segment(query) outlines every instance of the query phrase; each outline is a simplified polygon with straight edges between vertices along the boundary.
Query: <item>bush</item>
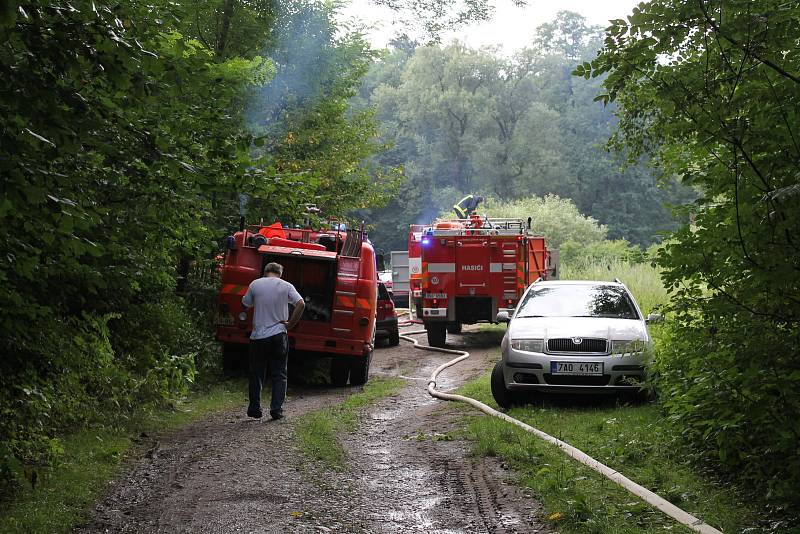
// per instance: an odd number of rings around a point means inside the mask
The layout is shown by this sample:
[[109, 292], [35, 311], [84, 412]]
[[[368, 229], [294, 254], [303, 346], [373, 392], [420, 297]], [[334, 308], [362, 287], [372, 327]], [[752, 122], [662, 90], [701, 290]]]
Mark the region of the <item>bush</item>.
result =
[[489, 217], [502, 218], [519, 218], [525, 220], [531, 216], [531, 227], [534, 232], [545, 236], [548, 248], [557, 249], [564, 243], [570, 241], [582, 245], [604, 241], [609, 229], [591, 217], [582, 215], [570, 199], [564, 199], [554, 195], [548, 195], [544, 197], [531, 197], [507, 202], [503, 202], [490, 198], [478, 210], [486, 213]]
[[56, 462], [61, 452], [58, 435], [89, 425], [117, 425], [139, 409], [185, 394], [196, 375], [196, 359], [208, 360], [216, 356], [216, 348], [209, 335], [196, 328], [197, 320], [178, 297], [171, 295], [162, 301], [139, 304], [125, 314], [90, 315], [85, 313], [78, 317], [61, 320], [52, 317], [38, 324], [37, 336], [21, 340], [9, 350], [0, 371], [0, 496], [7, 497], [43, 468]]
[[800, 449], [800, 389], [796, 385], [800, 375], [796, 356], [800, 351], [800, 331], [775, 328], [773, 323], [751, 317], [744, 321], [732, 314], [711, 320], [698, 319], [691, 325], [672, 322], [666, 325], [657, 345], [653, 368], [661, 402], [701, 463], [717, 466], [721, 472], [739, 481], [757, 497], [795, 514], [800, 513]]
[[625, 240], [605, 240], [597, 242], [585, 243], [570, 240], [563, 243], [560, 247], [560, 261], [566, 265], [589, 265], [602, 263], [609, 264], [616, 262], [629, 263], [638, 263], [644, 261], [645, 255], [639, 247], [632, 245]]

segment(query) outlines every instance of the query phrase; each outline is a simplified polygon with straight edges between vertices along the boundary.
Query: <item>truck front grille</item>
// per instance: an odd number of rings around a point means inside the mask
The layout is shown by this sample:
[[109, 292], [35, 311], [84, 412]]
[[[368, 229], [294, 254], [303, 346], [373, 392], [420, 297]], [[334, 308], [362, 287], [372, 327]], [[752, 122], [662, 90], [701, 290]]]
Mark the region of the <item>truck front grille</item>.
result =
[[547, 346], [548, 352], [557, 353], [607, 353], [607, 340], [603, 339], [589, 338], [554, 338], [548, 340]]

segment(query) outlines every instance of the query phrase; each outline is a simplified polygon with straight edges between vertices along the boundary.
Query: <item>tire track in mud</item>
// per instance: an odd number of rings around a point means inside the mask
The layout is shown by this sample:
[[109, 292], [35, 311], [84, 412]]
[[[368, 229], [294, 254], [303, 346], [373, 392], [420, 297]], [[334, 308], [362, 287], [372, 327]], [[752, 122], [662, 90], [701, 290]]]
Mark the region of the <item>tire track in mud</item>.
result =
[[[249, 420], [244, 414], [246, 394], [243, 387], [242, 408], [217, 414], [153, 441], [149, 451], [127, 463], [126, 472], [110, 484], [105, 496], [96, 504], [87, 522], [75, 531], [82, 533], [118, 532], [127, 533], [339, 533], [524, 533], [551, 532], [537, 521], [538, 503], [514, 485], [505, 483], [509, 474], [496, 459], [472, 457], [468, 443], [447, 433], [458, 428], [458, 415], [452, 406], [430, 397], [425, 390], [428, 375], [446, 357], [419, 351], [404, 343], [397, 347], [376, 349], [372, 376], [406, 377], [408, 384], [394, 397], [383, 399], [362, 415], [359, 430], [341, 438], [349, 457], [348, 468], [337, 472], [307, 461], [295, 445], [295, 423], [303, 414], [338, 403], [359, 388], [290, 388], [286, 408], [287, 418], [278, 422]], [[464, 336], [451, 336], [452, 347], [465, 346], [474, 356], [443, 376], [439, 386], [451, 389], [490, 368], [489, 354], [498, 344], [497, 334], [465, 330]]]
[[[451, 406], [431, 398], [424, 389], [431, 371], [450, 357], [414, 350], [406, 343], [404, 350], [412, 354], [397, 359], [395, 369], [384, 365], [380, 372], [393, 376], [403, 373], [415, 379], [395, 397], [382, 401], [366, 416], [357, 432], [344, 438], [352, 471], [356, 474], [365, 497], [377, 504], [369, 514], [369, 532], [392, 533], [398, 532], [453, 533], [521, 533], [552, 532], [538, 521], [539, 505], [520, 489], [507, 483], [508, 474], [496, 459], [472, 457], [470, 445], [462, 439], [454, 439], [448, 432], [458, 428], [458, 415]], [[452, 347], [469, 346], [474, 356], [459, 369], [442, 376], [440, 386], [447, 389], [455, 387], [489, 369], [489, 351], [481, 333], [465, 332], [464, 336], [451, 336]]]

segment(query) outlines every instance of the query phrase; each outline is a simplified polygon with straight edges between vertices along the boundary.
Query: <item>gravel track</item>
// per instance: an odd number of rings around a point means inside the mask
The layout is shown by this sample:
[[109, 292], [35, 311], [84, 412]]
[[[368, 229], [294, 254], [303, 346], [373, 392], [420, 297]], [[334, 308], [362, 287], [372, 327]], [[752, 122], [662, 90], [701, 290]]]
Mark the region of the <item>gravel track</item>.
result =
[[[425, 390], [428, 375], [449, 356], [416, 350], [403, 341], [398, 347], [375, 349], [371, 376], [404, 377], [408, 385], [394, 397], [384, 399], [364, 413], [357, 432], [340, 437], [348, 456], [348, 467], [339, 473], [307, 461], [294, 444], [294, 426], [301, 415], [342, 401], [357, 388], [290, 388], [285, 410], [287, 417], [279, 421], [254, 421], [244, 416], [245, 407], [220, 413], [153, 441], [148, 452], [128, 463], [127, 472], [111, 483], [105, 496], [96, 504], [88, 521], [76, 532], [301, 533], [332, 532], [365, 533], [423, 532], [428, 533], [543, 533], [552, 531], [538, 522], [539, 503], [507, 480], [511, 475], [495, 458], [476, 458], [469, 453], [470, 444], [449, 434], [458, 428], [455, 408], [428, 396]], [[488, 370], [499, 339], [497, 333], [466, 329], [462, 336], [449, 336], [450, 347], [470, 350], [472, 358], [442, 375], [439, 388], [451, 389]]]

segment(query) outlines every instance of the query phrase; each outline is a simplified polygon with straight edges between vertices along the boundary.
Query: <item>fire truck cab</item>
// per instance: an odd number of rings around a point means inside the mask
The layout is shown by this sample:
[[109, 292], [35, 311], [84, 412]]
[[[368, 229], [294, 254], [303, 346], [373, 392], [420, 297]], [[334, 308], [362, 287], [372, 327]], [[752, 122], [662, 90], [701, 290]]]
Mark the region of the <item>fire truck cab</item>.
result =
[[230, 366], [232, 357], [247, 346], [252, 328], [252, 309], [244, 309], [241, 300], [251, 282], [262, 275], [264, 266], [271, 261], [283, 265], [283, 279], [293, 284], [305, 301], [306, 306], [299, 324], [288, 333], [290, 356], [310, 352], [332, 356], [331, 381], [334, 385], [363, 384], [367, 381], [374, 344], [377, 298], [377, 273], [375, 253], [363, 230], [342, 230], [342, 225], [336, 224], [327, 229], [288, 229], [277, 223], [270, 226], [259, 226], [244, 228], [226, 239], [227, 252], [221, 269], [222, 283], [218, 299], [217, 338], [223, 345], [225, 363]]
[[547, 279], [549, 254], [543, 237], [532, 235], [522, 219], [490, 219], [474, 215], [467, 220], [440, 220], [424, 230], [421, 239], [421, 284], [422, 316], [427, 332], [429, 345], [440, 347], [445, 345], [447, 332], [460, 333], [462, 324], [472, 324], [480, 322], [497, 322], [497, 315], [501, 310], [511, 314], [527, 286], [539, 278]]

